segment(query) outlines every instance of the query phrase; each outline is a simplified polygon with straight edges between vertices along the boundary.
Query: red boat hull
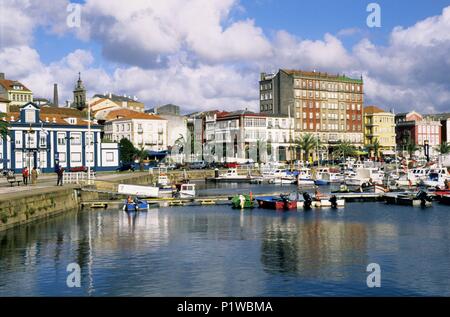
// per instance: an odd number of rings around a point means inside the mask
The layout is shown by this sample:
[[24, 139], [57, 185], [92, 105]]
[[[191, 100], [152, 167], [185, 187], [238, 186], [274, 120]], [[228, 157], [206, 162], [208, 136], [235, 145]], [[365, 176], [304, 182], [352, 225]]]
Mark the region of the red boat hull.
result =
[[259, 200], [258, 203], [259, 207], [261, 208], [277, 210], [288, 210], [297, 209], [297, 202], [295, 201], [290, 201], [274, 200], [268, 201], [270, 200]]

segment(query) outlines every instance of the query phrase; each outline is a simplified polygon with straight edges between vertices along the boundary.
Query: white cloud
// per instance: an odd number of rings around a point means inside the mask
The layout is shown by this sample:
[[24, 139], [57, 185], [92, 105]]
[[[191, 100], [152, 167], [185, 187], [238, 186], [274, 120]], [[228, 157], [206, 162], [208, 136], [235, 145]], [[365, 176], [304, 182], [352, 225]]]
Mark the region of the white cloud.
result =
[[[79, 38], [99, 44], [105, 58], [108, 67], [118, 65], [112, 73], [96, 65], [93, 55], [88, 50], [75, 50], [60, 60], [44, 64], [36, 50], [32, 48], [34, 29], [42, 27], [54, 34], [63, 35], [69, 32], [65, 25], [67, 0], [34, 2], [26, 0], [4, 0], [2, 12], [15, 17], [15, 21], [0, 19], [0, 45], [0, 68], [9, 77], [21, 80], [40, 96], [51, 96], [53, 82], [59, 82], [61, 99], [70, 98], [78, 70], [82, 72], [90, 94], [108, 91], [137, 96], [151, 106], [164, 103], [177, 103], [191, 110], [213, 108], [234, 109], [246, 107], [258, 110], [258, 76], [260, 71], [275, 71], [279, 68], [294, 68], [346, 74], [357, 77], [365, 75], [365, 103], [374, 103], [386, 108], [394, 107], [399, 111], [415, 108], [422, 111], [450, 111], [450, 83], [448, 76], [450, 69], [450, 7], [444, 9], [441, 15], [428, 18], [409, 27], [397, 27], [392, 30], [387, 46], [376, 45], [366, 38], [357, 43], [350, 51], [345, 48], [339, 37], [355, 34], [356, 29], [341, 30], [336, 36], [329, 34], [318, 40], [301, 39], [285, 31], [277, 31], [269, 39], [253, 19], [237, 20], [230, 15], [233, 10], [241, 10], [238, 0], [168, 0], [162, 1], [134, 0], [131, 4], [120, 0], [87, 0], [82, 11], [81, 28], [75, 30]], [[29, 10], [18, 10], [23, 5]]]

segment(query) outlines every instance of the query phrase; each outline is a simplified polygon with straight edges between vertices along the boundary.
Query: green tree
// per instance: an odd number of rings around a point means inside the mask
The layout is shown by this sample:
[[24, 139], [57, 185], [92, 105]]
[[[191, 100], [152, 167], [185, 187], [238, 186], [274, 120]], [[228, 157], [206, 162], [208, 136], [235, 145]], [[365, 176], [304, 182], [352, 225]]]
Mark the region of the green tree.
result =
[[141, 148], [136, 150], [135, 152], [135, 156], [139, 162], [141, 172], [142, 171], [144, 170], [144, 160], [148, 158], [148, 152], [143, 148], [145, 147], [141, 147]]
[[2, 113], [0, 113], [0, 137], [4, 140], [6, 140], [6, 138], [9, 132], [8, 129], [10, 124], [2, 119], [6, 117], [6, 114]]
[[343, 157], [344, 161], [346, 160], [346, 157], [353, 156], [355, 156], [357, 151], [356, 147], [353, 145], [348, 141], [341, 141], [335, 148], [333, 151], [333, 155], [335, 155], [339, 157]]
[[450, 143], [448, 142], [444, 143], [441, 143], [438, 147], [437, 145], [436, 149], [440, 154], [446, 154], [450, 153]]
[[414, 143], [410, 141], [406, 144], [406, 151], [408, 152], [410, 159], [411, 159], [414, 153], [418, 150], [419, 150], [419, 147]]
[[134, 158], [137, 151], [136, 150], [132, 143], [127, 139], [126, 138], [122, 138], [119, 143], [120, 153], [120, 160], [123, 162], [132, 162]]
[[317, 147], [318, 143], [318, 142], [317, 138], [313, 135], [309, 133], [301, 135], [299, 138], [298, 137], [295, 141], [296, 147], [305, 152], [305, 160], [308, 160], [310, 152]]

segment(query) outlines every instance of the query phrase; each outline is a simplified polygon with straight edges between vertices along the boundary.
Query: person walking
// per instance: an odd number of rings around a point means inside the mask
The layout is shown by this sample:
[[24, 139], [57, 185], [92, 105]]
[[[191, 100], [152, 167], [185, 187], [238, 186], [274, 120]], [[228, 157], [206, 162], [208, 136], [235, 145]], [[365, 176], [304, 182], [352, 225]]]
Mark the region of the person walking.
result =
[[31, 181], [33, 186], [36, 185], [38, 176], [38, 173], [36, 167], [33, 167], [31, 174]]
[[63, 186], [63, 178], [64, 168], [62, 167], [58, 164], [57, 163], [55, 167], [55, 171], [57, 174], [57, 186]]
[[24, 167], [26, 168], [23, 168], [22, 172], [23, 180], [24, 185], [28, 185], [28, 181], [29, 173], [28, 167]]

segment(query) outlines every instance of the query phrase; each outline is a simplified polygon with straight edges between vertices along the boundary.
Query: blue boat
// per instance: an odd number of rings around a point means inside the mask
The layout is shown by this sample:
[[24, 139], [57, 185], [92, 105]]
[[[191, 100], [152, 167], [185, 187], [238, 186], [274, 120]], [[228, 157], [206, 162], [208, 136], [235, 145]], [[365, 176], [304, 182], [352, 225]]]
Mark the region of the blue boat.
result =
[[149, 209], [149, 204], [145, 201], [140, 201], [139, 199], [139, 201], [131, 203], [128, 203], [126, 200], [123, 207], [123, 210], [127, 212], [132, 211], [148, 211]]
[[321, 179], [316, 180], [314, 181], [315, 185], [321, 186], [326, 185], [330, 184], [329, 183], [329, 181]]

